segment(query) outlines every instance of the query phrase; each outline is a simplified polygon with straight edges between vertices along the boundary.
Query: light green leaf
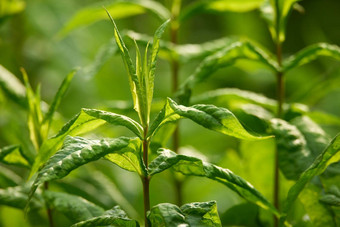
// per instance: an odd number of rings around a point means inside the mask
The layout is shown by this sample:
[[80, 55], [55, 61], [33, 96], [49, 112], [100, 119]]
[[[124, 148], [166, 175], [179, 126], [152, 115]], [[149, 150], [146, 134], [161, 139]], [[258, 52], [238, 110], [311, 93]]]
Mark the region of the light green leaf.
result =
[[186, 204], [180, 207], [173, 204], [165, 203], [159, 204], [151, 208], [148, 218], [152, 226], [164, 227], [167, 226], [179, 226], [184, 227], [195, 226], [218, 227], [222, 226], [219, 217], [217, 210], [217, 205], [215, 201], [211, 201], [209, 202], [198, 202]]
[[55, 210], [63, 214], [67, 217], [72, 221], [77, 222], [95, 217], [100, 215], [104, 213], [104, 209], [78, 196], [73, 195], [61, 192], [44, 191], [43, 196], [45, 201], [51, 209]]
[[44, 163], [61, 147], [62, 143], [67, 135], [71, 135], [73, 136], [82, 134], [90, 131], [106, 123], [116, 125], [123, 126], [129, 129], [139, 137], [141, 138], [142, 133], [142, 127], [135, 121], [125, 116], [109, 112], [99, 110], [91, 109], [87, 109], [83, 108], [80, 113], [63, 126], [63, 127], [57, 135], [47, 140], [43, 143], [39, 152], [37, 156], [31, 171], [30, 178], [38, 170], [40, 166]]
[[74, 70], [66, 76], [59, 88], [50, 106], [48, 111], [44, 117], [42, 122], [42, 126], [43, 128], [45, 124], [46, 126], [46, 130], [45, 134], [47, 138], [48, 135], [48, 130], [53, 118], [53, 114], [55, 113], [59, 106], [61, 101], [65, 94], [67, 90], [70, 85], [72, 79], [76, 72], [75, 70]]
[[268, 23], [269, 29], [273, 39], [276, 43], [280, 43], [284, 42], [285, 38], [286, 22], [287, 24], [288, 17], [293, 8], [294, 4], [300, 0], [265, 0], [264, 4], [261, 7], [261, 13], [263, 17], [266, 21]]
[[[163, 21], [170, 18], [170, 12], [161, 4], [156, 1], [148, 0], [127, 0], [123, 1], [119, 0], [121, 1], [116, 1], [108, 5], [105, 5], [105, 7], [113, 17], [115, 19], [120, 19], [142, 14], [150, 12]], [[96, 4], [96, 5], [85, 8], [75, 13], [75, 14], [67, 23], [59, 33], [58, 36], [62, 38], [72, 31], [78, 28], [90, 25], [94, 23], [99, 21], [108, 19], [102, 4]]]
[[237, 193], [242, 197], [251, 202], [254, 203], [263, 208], [269, 210], [276, 215], [278, 215], [278, 212], [269, 201], [249, 183], [229, 170], [214, 165], [209, 163], [206, 163], [201, 160], [197, 158], [183, 155], [179, 155], [169, 150], [161, 149], [158, 157], [151, 162], [149, 166], [149, 172], [150, 176], [154, 175], [172, 167], [173, 171], [179, 172], [185, 175], [191, 175], [195, 176], [206, 177], [219, 182], [225, 185], [229, 188]]
[[340, 60], [340, 47], [336, 45], [333, 45], [325, 43], [319, 43], [307, 47], [303, 49], [283, 62], [283, 69], [284, 71], [288, 71], [294, 68], [307, 64], [316, 59], [322, 56], [330, 57], [336, 59], [336, 60]]
[[18, 78], [0, 64], [0, 87], [8, 97], [21, 106], [26, 108], [27, 106], [26, 100], [25, 97], [25, 88]]
[[280, 219], [281, 226], [284, 224], [287, 217], [288, 212], [290, 211], [293, 204], [296, 199], [307, 183], [315, 176], [322, 174], [326, 169], [329, 165], [340, 160], [340, 135], [337, 135], [331, 142], [328, 146], [318, 157], [307, 170], [302, 173], [299, 179], [290, 189], [288, 193], [287, 198], [285, 202], [283, 210], [283, 214]]
[[103, 215], [89, 219], [90, 220], [82, 221], [71, 226], [74, 227], [85, 227], [104, 226], [111, 225], [115, 226], [128, 227], [139, 227], [139, 225], [137, 221], [130, 219], [127, 215], [119, 206], [116, 206], [110, 210], [106, 211]]
[[182, 100], [188, 100], [190, 95], [191, 91], [197, 84], [202, 82], [212, 75], [214, 72], [223, 67], [227, 67], [233, 65], [237, 60], [242, 59], [246, 59], [254, 61], [260, 62], [267, 66], [275, 72], [279, 70], [279, 68], [275, 60], [265, 51], [261, 48], [248, 41], [240, 41], [234, 43], [219, 51], [205, 58], [197, 68], [193, 74], [191, 74], [181, 87], [178, 95], [179, 95]]
[[26, 167], [30, 167], [31, 164], [29, 162], [27, 158], [23, 152], [22, 153], [22, 148], [18, 145], [9, 145], [11, 146], [7, 146], [0, 149], [0, 162], [1, 162], [12, 165], [17, 165]]
[[16, 1], [10, 0], [1, 0], [0, 15], [0, 20], [4, 17], [14, 14], [20, 13], [21, 12], [25, 9], [26, 5], [25, 1], [19, 0], [14, 0]]
[[174, 122], [182, 118], [187, 118], [202, 126], [211, 130], [215, 131], [231, 136], [241, 139], [251, 140], [255, 140], [266, 139], [270, 137], [261, 137], [253, 135], [246, 131], [238, 120], [233, 113], [228, 110], [224, 108], [220, 108], [212, 105], [205, 105], [201, 104], [188, 107], [181, 105], [179, 105], [169, 98], [168, 98], [167, 102], [164, 107], [154, 121], [149, 130], [148, 136], [151, 136], [155, 133], [165, 124], [169, 123]]
[[202, 13], [210, 12], [213, 13], [221, 13], [230, 11], [233, 12], [245, 12], [249, 11], [254, 10], [260, 7], [263, 2], [263, 0], [200, 0], [202, 1], [197, 1], [194, 3], [183, 9], [182, 13], [180, 14], [179, 21], [183, 21], [197, 14]]
[[299, 199], [304, 206], [304, 208], [308, 215], [311, 221], [315, 227], [333, 227], [337, 226], [334, 219], [334, 215], [332, 211], [329, 209], [323, 204], [318, 201], [321, 188], [318, 187], [312, 184], [310, 184], [304, 188], [299, 197]]
[[[0, 204], [20, 209], [23, 209], [26, 205], [28, 198], [28, 194], [29, 188], [28, 188], [24, 186], [17, 186], [15, 187], [11, 187], [4, 189], [0, 189]], [[43, 202], [39, 198], [38, 196], [34, 196], [31, 200], [31, 208], [35, 209], [43, 207]]]

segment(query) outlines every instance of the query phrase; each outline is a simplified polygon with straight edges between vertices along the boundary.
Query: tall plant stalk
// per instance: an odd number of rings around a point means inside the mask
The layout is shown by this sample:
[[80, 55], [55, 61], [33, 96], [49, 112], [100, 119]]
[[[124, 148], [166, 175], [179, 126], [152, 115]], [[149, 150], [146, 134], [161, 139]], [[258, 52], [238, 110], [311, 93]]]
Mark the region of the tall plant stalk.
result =
[[[142, 177], [143, 189], [144, 207], [144, 215], [145, 227], [148, 227], [149, 225], [147, 217], [147, 211], [151, 210], [150, 209], [150, 198], [149, 187], [150, 179], [147, 173], [146, 174], [146, 175]], [[144, 133], [143, 144], [143, 160], [146, 170], [148, 170], [148, 152], [149, 142], [147, 138], [148, 129], [148, 125], [143, 128]]]
[[[172, 43], [176, 45], [177, 43], [178, 45], [178, 36], [179, 24], [177, 19], [180, 12], [181, 4], [181, 0], [174, 0], [172, 3], [171, 9], [171, 13], [170, 38]], [[172, 89], [172, 93], [174, 93], [178, 90], [179, 80], [179, 64], [178, 59], [174, 58], [172, 58], [171, 63], [171, 67]], [[182, 189], [182, 181], [175, 177], [174, 175], [174, 179], [176, 194], [176, 202], [179, 206], [183, 204]], [[172, 136], [173, 142], [173, 151], [177, 153], [180, 145], [180, 131], [178, 123], [177, 125]]]
[[[284, 75], [282, 71], [281, 72], [282, 60], [282, 43], [280, 39], [280, 16], [279, 3], [277, 0], [275, 1], [276, 15], [276, 55], [277, 61], [280, 69], [277, 73], [276, 75], [277, 81], [277, 116], [278, 118], [282, 118], [283, 112], [283, 107], [285, 92], [284, 79]], [[275, 152], [274, 175], [274, 186], [273, 199], [274, 205], [277, 210], [280, 210], [280, 189], [279, 166], [279, 160], [278, 151], [277, 147]], [[274, 217], [274, 227], [278, 227], [279, 225], [279, 220], [275, 215]]]

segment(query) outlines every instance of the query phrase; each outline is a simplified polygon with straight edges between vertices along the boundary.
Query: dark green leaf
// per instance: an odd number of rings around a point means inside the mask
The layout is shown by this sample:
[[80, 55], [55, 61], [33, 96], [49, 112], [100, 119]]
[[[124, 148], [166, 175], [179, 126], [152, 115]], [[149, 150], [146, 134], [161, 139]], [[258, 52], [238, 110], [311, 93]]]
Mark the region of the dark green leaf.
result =
[[302, 173], [298, 181], [290, 188], [283, 210], [283, 214], [280, 219], [281, 224], [284, 224], [285, 220], [286, 220], [287, 214], [290, 210], [294, 202], [307, 183], [315, 176], [322, 174], [326, 169], [329, 165], [340, 160], [340, 135], [337, 135], [331, 142], [328, 146], [318, 157], [307, 170]]
[[126, 213], [118, 206], [116, 206], [110, 210], [106, 211], [103, 215], [89, 219], [90, 220], [82, 221], [71, 226], [74, 227], [85, 227], [104, 226], [111, 225], [115, 226], [128, 227], [139, 227], [139, 226], [138, 222], [127, 217]]
[[151, 208], [148, 218], [150, 221], [152, 226], [164, 227], [167, 226], [181, 226], [185, 227], [194, 226], [207, 226], [215, 227], [222, 226], [219, 217], [217, 210], [217, 206], [215, 201], [211, 201], [209, 202], [198, 202], [194, 203], [186, 204], [180, 207], [180, 208], [173, 204], [165, 203], [159, 204]]
[[158, 157], [151, 162], [149, 166], [149, 173], [151, 176], [170, 168], [185, 175], [190, 175], [211, 178], [209, 179], [215, 180], [225, 185], [229, 188], [237, 193], [241, 196], [249, 201], [258, 205], [265, 209], [269, 210], [276, 215], [278, 215], [277, 211], [269, 201], [265, 198], [248, 182], [231, 172], [230, 170], [219, 167], [212, 164], [206, 163], [201, 160], [197, 158], [192, 157], [183, 155], [179, 155], [169, 150], [162, 149]]
[[[163, 21], [170, 18], [170, 14], [168, 10], [161, 4], [155, 1], [149, 0], [128, 0], [122, 1], [120, 0], [104, 6], [110, 13], [114, 19], [119, 19], [129, 17], [146, 13], [150, 12]], [[103, 8], [103, 3], [85, 8], [75, 13], [75, 14], [67, 23], [59, 33], [58, 36], [61, 38], [65, 36], [70, 32], [75, 29], [85, 26], [87, 26], [99, 21], [108, 19], [104, 9]]]
[[[29, 188], [22, 186], [18, 186], [16, 187], [11, 187], [4, 189], [0, 189], [0, 204], [21, 209], [25, 208], [28, 198], [28, 194]], [[37, 208], [41, 208], [43, 205], [42, 201], [40, 200], [38, 196], [36, 196], [31, 199], [31, 208], [35, 209]]]
[[104, 209], [78, 196], [73, 195], [61, 192], [44, 191], [43, 196], [46, 202], [50, 208], [59, 212], [62, 213], [72, 221], [77, 222], [95, 217], [100, 215], [104, 213]]
[[340, 47], [336, 45], [333, 45], [325, 43], [318, 43], [305, 48], [289, 58], [283, 63], [283, 70], [286, 71], [300, 66], [308, 63], [318, 58], [319, 57], [324, 56], [331, 57], [335, 59], [340, 60]]
[[225, 226], [241, 226], [258, 227], [262, 226], [260, 222], [258, 217], [259, 213], [259, 207], [251, 203], [243, 203], [234, 206], [228, 209], [225, 213], [221, 215], [221, 221], [224, 225]]
[[264, 0], [200, 0], [183, 9], [182, 13], [180, 15], [179, 20], [182, 21], [187, 19], [195, 15], [196, 14], [209, 12], [214, 13], [222, 12], [221, 13], [230, 11], [235, 12], [245, 12], [253, 10], [259, 8], [263, 1]]
[[60, 103], [66, 92], [76, 71], [73, 71], [67, 75], [60, 86], [50, 106], [48, 111], [44, 117], [42, 123], [48, 125], [46, 126], [47, 128], [46, 135], [47, 137], [48, 129], [52, 121], [53, 115], [59, 107]]
[[0, 162], [2, 162], [8, 164], [18, 165], [20, 166], [29, 167], [30, 165], [30, 164], [22, 151], [22, 148], [18, 145], [10, 145], [12, 146], [7, 146], [0, 149]]
[[152, 136], [157, 130], [165, 124], [169, 123], [174, 122], [181, 118], [187, 118], [206, 128], [228, 135], [238, 138], [242, 139], [253, 140], [265, 139], [269, 137], [261, 137], [255, 136], [246, 131], [241, 124], [233, 114], [228, 110], [224, 108], [220, 108], [212, 105], [196, 105], [189, 107], [179, 105], [169, 98], [168, 99], [166, 105], [156, 118], [150, 128], [148, 136]]
[[338, 187], [334, 185], [332, 186], [331, 186], [328, 192], [320, 198], [320, 202], [331, 206], [335, 206], [339, 207], [340, 205], [340, 191]]
[[261, 48], [255, 45], [248, 41], [242, 42], [236, 42], [217, 52], [205, 58], [197, 68], [193, 74], [191, 74], [181, 87], [179, 92], [179, 96], [184, 100], [188, 99], [188, 93], [190, 94], [191, 90], [199, 83], [205, 80], [209, 77], [216, 71], [221, 68], [233, 65], [237, 60], [242, 59], [246, 59], [255, 61], [260, 62], [267, 66], [271, 69], [275, 71], [280, 70], [275, 60], [265, 51]]
[[[65, 141], [62, 149], [49, 159], [42, 169], [38, 173], [38, 175], [32, 187], [32, 193], [41, 184], [45, 182], [62, 178], [69, 174], [73, 170], [89, 162], [95, 161], [110, 154], [118, 154], [121, 156], [127, 156], [127, 160], [140, 151], [138, 149], [140, 141], [138, 138], [130, 138], [122, 137], [114, 139], [91, 140], [78, 137], [72, 137], [68, 136]], [[137, 163], [124, 162], [119, 158], [116, 163], [116, 164], [123, 168], [130, 169], [133, 167], [136, 172], [141, 173], [143, 168]], [[115, 161], [113, 157], [109, 156], [110, 161]], [[125, 166], [127, 163], [130, 165]]]
[[61, 147], [62, 143], [67, 135], [71, 135], [73, 136], [81, 134], [86, 133], [106, 123], [109, 123], [115, 125], [123, 126], [129, 129], [141, 138], [142, 132], [142, 127], [135, 121], [125, 116], [109, 112], [99, 110], [91, 109], [85, 109], [85, 108], [71, 120], [65, 124], [58, 134], [52, 138], [47, 140], [43, 143], [37, 156], [34, 164], [32, 168], [30, 176], [32, 176], [39, 168], [42, 163], [44, 163]]
[[9, 71], [0, 64], [0, 87], [10, 99], [17, 103], [23, 107], [27, 107], [27, 105], [25, 97], [25, 88], [17, 77], [15, 76]]
[[23, 182], [22, 176], [19, 175], [12, 170], [4, 166], [0, 166], [0, 188], [3, 188], [12, 187], [16, 186], [22, 182]]

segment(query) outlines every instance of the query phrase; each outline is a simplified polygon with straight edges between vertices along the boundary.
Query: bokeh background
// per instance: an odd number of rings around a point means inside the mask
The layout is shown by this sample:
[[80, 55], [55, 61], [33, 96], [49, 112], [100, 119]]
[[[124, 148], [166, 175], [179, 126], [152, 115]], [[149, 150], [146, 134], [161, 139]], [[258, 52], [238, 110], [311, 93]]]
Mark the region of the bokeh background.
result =
[[[102, 48], [107, 48], [113, 37], [113, 26], [107, 19], [72, 31], [63, 37], [59, 35], [64, 26], [77, 11], [94, 4], [105, 5], [109, 2], [89, 0], [77, 1], [30, 0], [23, 3], [23, 10], [13, 15], [0, 17], [0, 63], [15, 75], [22, 81], [20, 67], [25, 68], [33, 88], [41, 84], [41, 98], [49, 104], [62, 80], [73, 68], [90, 66]], [[181, 147], [186, 152], [201, 152], [207, 160], [232, 170], [254, 184], [267, 198], [271, 198], [274, 141], [270, 140], [255, 143], [244, 142], [205, 130], [189, 121], [181, 121]], [[51, 184], [52, 190], [63, 191], [78, 194], [108, 209], [122, 201], [129, 207], [131, 216], [135, 215], [134, 210], [138, 213], [142, 214], [142, 189], [140, 181], [133, 173], [127, 173], [105, 161], [98, 161], [79, 169], [63, 180]], [[128, 78], [121, 57], [117, 55], [110, 57], [96, 75], [90, 76], [81, 70], [76, 75], [59, 109], [60, 116], [56, 124], [54, 133], [83, 107], [111, 109], [114, 100], [131, 100], [128, 84]], [[340, 117], [340, 62], [327, 58], [323, 58], [312, 63], [291, 71], [286, 76], [286, 101], [304, 103], [312, 108]], [[186, 21], [179, 29], [179, 44], [199, 43], [230, 36], [252, 39], [273, 53], [275, 49], [265, 23], [258, 10], [243, 13], [227, 12], [220, 14], [205, 13], [197, 15]], [[340, 0], [305, 0], [298, 3], [304, 8], [303, 12], [293, 11], [287, 23], [287, 38], [283, 46], [283, 56], [287, 57], [310, 44], [324, 42], [340, 45]], [[239, 61], [236, 65], [218, 70], [205, 82], [195, 88], [194, 95], [215, 88], [236, 88], [253, 91], [275, 99], [276, 95], [275, 75], [261, 65], [246, 61]], [[217, 200], [221, 218], [226, 224], [233, 214], [228, 212], [228, 208], [241, 204], [236, 212], [248, 212], [250, 226], [256, 226], [256, 220], [259, 210], [256, 206], [247, 204], [242, 208], [245, 201], [221, 185], [204, 179], [188, 177], [184, 184], [184, 202]], [[26, 113], [0, 93], [0, 147], [15, 143], [27, 142]], [[133, 30], [137, 32], [152, 35], [161, 22], [150, 13], [116, 20], [119, 30]], [[154, 178], [151, 184], [151, 204], [175, 201], [172, 175], [162, 174]], [[155, 97], [161, 101], [173, 95], [171, 91], [171, 71], [169, 62], [160, 58], [157, 65], [155, 88]], [[22, 211], [4, 206], [0, 206], [0, 226], [8, 227], [23, 226], [31, 226], [25, 218]], [[95, 138], [131, 135], [123, 129], [107, 126], [99, 129], [89, 136]], [[180, 66], [180, 82], [184, 81], [198, 66], [201, 60], [195, 60]], [[36, 226], [46, 226], [46, 221], [43, 211], [28, 219]], [[59, 226], [67, 226], [71, 224], [69, 220], [61, 214], [55, 213]], [[340, 131], [339, 127], [323, 127], [332, 137]], [[21, 177], [26, 178], [28, 173], [25, 169], [18, 168], [14, 171]], [[261, 217], [270, 224], [272, 216], [261, 210]], [[160, 2], [169, 8], [171, 0], [161, 0]], [[183, 6], [191, 4], [194, 0], [183, 0]], [[169, 30], [162, 38], [169, 40]], [[137, 120], [137, 115], [132, 112], [127, 113]], [[12, 168], [2, 164], [0, 169]], [[285, 186], [289, 186], [292, 182], [286, 182]], [[131, 55], [134, 47], [130, 46]], [[0, 0], [1, 5], [6, 1]]]

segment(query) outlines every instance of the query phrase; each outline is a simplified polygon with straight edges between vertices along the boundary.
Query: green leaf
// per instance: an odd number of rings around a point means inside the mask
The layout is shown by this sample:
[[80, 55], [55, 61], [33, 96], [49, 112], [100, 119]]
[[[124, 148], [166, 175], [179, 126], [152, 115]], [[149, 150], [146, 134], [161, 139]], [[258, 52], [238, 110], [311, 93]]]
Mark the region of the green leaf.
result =
[[83, 108], [80, 113], [63, 126], [63, 127], [57, 135], [47, 140], [43, 143], [37, 156], [31, 171], [30, 178], [37, 171], [42, 163], [44, 163], [61, 147], [62, 143], [67, 135], [71, 135], [73, 136], [81, 134], [86, 133], [106, 123], [125, 127], [129, 129], [139, 137], [141, 138], [142, 133], [142, 127], [135, 121], [125, 116], [109, 112], [99, 110], [91, 109], [87, 109]]
[[48, 130], [52, 121], [53, 117], [53, 115], [56, 111], [58, 108], [63, 97], [64, 97], [67, 90], [70, 85], [72, 79], [76, 71], [74, 70], [66, 76], [59, 88], [50, 106], [48, 111], [44, 117], [42, 122], [42, 126], [43, 128], [45, 124], [46, 126], [46, 130], [45, 134], [47, 138], [48, 135]]
[[179, 105], [169, 98], [168, 98], [167, 102], [164, 107], [154, 121], [149, 130], [148, 136], [151, 136], [155, 133], [165, 124], [177, 121], [181, 118], [187, 118], [204, 127], [214, 131], [241, 139], [253, 140], [266, 139], [270, 137], [261, 137], [253, 135], [246, 131], [241, 124], [234, 115], [228, 110], [224, 108], [220, 108], [212, 105], [205, 105], [201, 104], [188, 107], [181, 105]]
[[[0, 189], [0, 204], [20, 209], [23, 209], [26, 205], [28, 198], [28, 194], [29, 188], [28, 188], [24, 186], [17, 186], [15, 187], [11, 187], [4, 189]], [[43, 207], [43, 202], [39, 198], [38, 196], [34, 196], [31, 200], [31, 208], [35, 209]]]
[[283, 62], [283, 69], [285, 72], [297, 67], [307, 64], [316, 59], [322, 56], [330, 57], [336, 59], [336, 60], [340, 60], [340, 47], [336, 45], [333, 45], [325, 43], [319, 43], [307, 47], [303, 49]]
[[216, 71], [221, 68], [230, 66], [234, 64], [237, 60], [242, 59], [246, 59], [254, 61], [260, 62], [267, 66], [275, 72], [279, 70], [279, 68], [275, 60], [265, 51], [261, 48], [255, 45], [248, 41], [240, 41], [234, 43], [219, 51], [205, 58], [197, 68], [193, 74], [191, 74], [181, 87], [178, 95], [184, 100], [188, 99], [187, 95], [190, 95], [191, 90], [199, 83], [204, 81]]
[[149, 172], [150, 176], [154, 175], [172, 167], [173, 171], [179, 172], [185, 175], [191, 175], [195, 176], [206, 177], [219, 182], [225, 185], [229, 188], [237, 193], [242, 197], [251, 202], [254, 203], [263, 208], [269, 210], [276, 215], [278, 215], [278, 211], [274, 208], [272, 204], [257, 191], [251, 184], [227, 169], [222, 168], [209, 163], [206, 163], [201, 160], [197, 158], [183, 155], [179, 155], [171, 151], [166, 149], [161, 149], [158, 157], [151, 162], [149, 166]]
[[[38, 175], [32, 187], [32, 192], [41, 184], [45, 182], [62, 178], [68, 175], [73, 170], [89, 162], [95, 161], [109, 154], [115, 153], [123, 156], [130, 152], [135, 153], [139, 152], [138, 147], [141, 141], [137, 138], [131, 138], [123, 137], [112, 139], [91, 140], [78, 137], [74, 137], [68, 136], [65, 141], [62, 149], [49, 159], [42, 169], [38, 173]], [[136, 172], [141, 173], [141, 167], [136, 165], [134, 162], [127, 166], [121, 166], [119, 167], [130, 169], [132, 164]], [[118, 159], [117, 166], [121, 163], [125, 164], [125, 162], [121, 162]]]
[[212, 103], [219, 106], [229, 106], [252, 103], [258, 105], [267, 109], [271, 111], [271, 112], [275, 112], [277, 108], [277, 104], [275, 100], [266, 97], [266, 96], [253, 92], [239, 89], [235, 88], [222, 88], [224, 89], [219, 89], [211, 91], [206, 92], [192, 98], [191, 103]]
[[233, 12], [245, 12], [249, 11], [254, 10], [260, 7], [263, 2], [263, 0], [200, 0], [202, 1], [197, 1], [194, 3], [185, 8], [184, 8], [179, 17], [179, 20], [182, 21], [188, 19], [196, 14], [204, 13], [208, 12], [213, 13], [221, 13], [230, 11]]
[[77, 222], [95, 217], [100, 215], [104, 213], [104, 209], [78, 196], [73, 195], [61, 192], [44, 191], [43, 196], [45, 201], [51, 209], [55, 210], [63, 214], [67, 217], [72, 221]]
[[[120, 19], [142, 14], [150, 12], [163, 21], [170, 18], [170, 12], [161, 4], [155, 1], [147, 0], [127, 0], [123, 1], [116, 1], [108, 5], [105, 5], [105, 7], [110, 13], [114, 19]], [[102, 4], [97, 4], [83, 9], [75, 13], [75, 14], [67, 23], [59, 33], [58, 36], [62, 38], [72, 31], [78, 28], [90, 25], [94, 23], [99, 21], [108, 19]]]
[[[259, 207], [251, 203], [241, 203], [230, 208], [223, 214], [221, 214], [221, 222], [226, 226], [243, 226], [260, 227], [261, 225], [260, 221], [258, 220], [259, 218]], [[243, 218], [246, 217], [248, 218]]]
[[4, 18], [4, 17], [22, 12], [25, 9], [26, 5], [25, 1], [17, 0], [16, 1], [10, 0], [1, 0], [0, 17], [0, 19]]
[[22, 176], [16, 173], [12, 170], [4, 166], [0, 166], [0, 188], [13, 187], [18, 185], [22, 182], [23, 182]]
[[25, 97], [25, 88], [18, 78], [0, 64], [0, 87], [4, 92], [7, 96], [9, 98], [21, 106], [26, 108], [27, 106], [26, 100]]
[[283, 225], [287, 217], [287, 215], [295, 201], [298, 196], [308, 182], [315, 176], [322, 174], [326, 169], [329, 165], [340, 160], [340, 135], [337, 135], [331, 142], [328, 146], [318, 157], [307, 170], [302, 173], [299, 179], [290, 189], [288, 193], [287, 198], [285, 202], [283, 210], [283, 214], [280, 219], [280, 223]]
[[110, 210], [106, 211], [103, 215], [89, 219], [90, 220], [82, 221], [71, 226], [74, 227], [86, 227], [101, 226], [105, 226], [109, 225], [125, 227], [139, 227], [139, 225], [137, 221], [130, 219], [127, 215], [119, 206], [116, 206]]
[[286, 22], [287, 24], [288, 17], [293, 8], [294, 4], [300, 0], [265, 0], [264, 4], [261, 7], [261, 13], [263, 17], [266, 21], [268, 23], [269, 29], [273, 39], [276, 43], [280, 43], [284, 42], [285, 38]]
[[208, 202], [198, 202], [186, 204], [180, 207], [180, 208], [173, 204], [165, 203], [159, 204], [151, 208], [148, 218], [152, 226], [157, 226], [161, 227], [170, 226], [181, 226], [185, 227], [194, 226], [207, 226], [213, 227], [222, 226], [219, 217], [217, 210], [217, 205], [215, 201]]
[[307, 146], [307, 142], [305, 138], [302, 133], [298, 130], [296, 126], [292, 125], [285, 121], [280, 119], [273, 119], [270, 120], [272, 131], [275, 136], [276, 140], [276, 144], [279, 158], [279, 166], [282, 172], [287, 179], [293, 180], [297, 180], [302, 172], [306, 170], [314, 160], [311, 154], [311, 152]]
[[0, 149], [0, 162], [1, 162], [12, 165], [17, 165], [26, 167], [30, 167], [31, 164], [29, 162], [27, 158], [23, 152], [22, 153], [22, 148], [18, 145], [9, 145], [11, 146], [7, 146]]
[[321, 189], [313, 184], [310, 184], [304, 188], [299, 197], [299, 199], [304, 206], [304, 208], [308, 215], [311, 221], [315, 227], [322, 227], [326, 226], [329, 227], [333, 227], [337, 226], [334, 219], [334, 215], [332, 211], [329, 209], [323, 204], [319, 202], [319, 196]]
[[[160, 42], [160, 51], [159, 56], [164, 59], [169, 60], [175, 59], [182, 63], [186, 63], [191, 61], [195, 59], [202, 59], [222, 49], [236, 41], [236, 39], [228, 37], [226, 38], [222, 38], [206, 42], [199, 44], [188, 44], [176, 45], [170, 42], [162, 40]], [[133, 31], [127, 31], [123, 34], [131, 39], [138, 41], [137, 42], [146, 46], [152, 38], [148, 35], [137, 33]]]
[[331, 186], [329, 191], [318, 200], [323, 203], [331, 206], [335, 206], [339, 207], [340, 205], [340, 192], [339, 188], [335, 186]]

